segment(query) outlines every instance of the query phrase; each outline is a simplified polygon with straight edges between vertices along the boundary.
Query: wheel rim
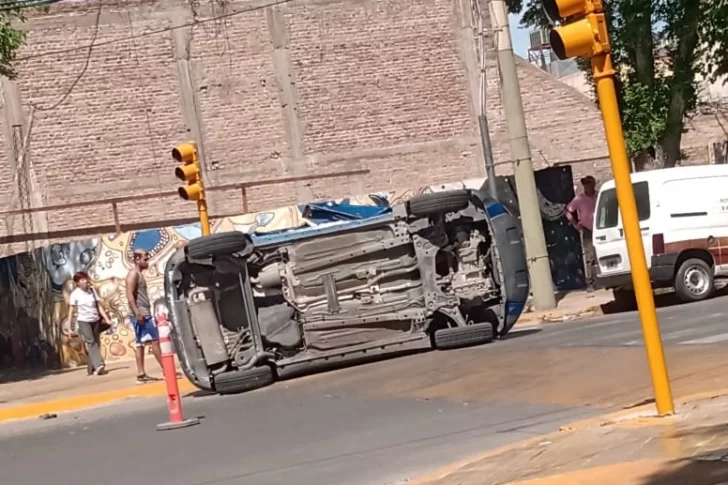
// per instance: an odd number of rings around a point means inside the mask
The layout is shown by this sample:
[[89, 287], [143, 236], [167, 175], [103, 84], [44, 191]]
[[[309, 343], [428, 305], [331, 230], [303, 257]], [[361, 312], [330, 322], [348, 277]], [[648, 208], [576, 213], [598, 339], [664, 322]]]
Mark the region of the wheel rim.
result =
[[704, 270], [704, 269], [696, 265], [694, 265], [689, 267], [685, 273], [684, 282], [686, 289], [692, 294], [698, 296], [707, 292], [709, 288], [709, 275]]

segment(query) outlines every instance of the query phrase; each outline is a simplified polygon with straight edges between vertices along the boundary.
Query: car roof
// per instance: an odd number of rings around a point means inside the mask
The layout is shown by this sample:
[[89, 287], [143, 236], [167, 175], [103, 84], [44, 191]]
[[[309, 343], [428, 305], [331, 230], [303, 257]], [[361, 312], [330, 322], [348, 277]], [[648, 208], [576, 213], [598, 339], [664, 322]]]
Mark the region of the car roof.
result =
[[[632, 182], [651, 181], [659, 182], [657, 181], [677, 180], [696, 177], [704, 177], [720, 175], [728, 175], [728, 165], [719, 164], [721, 165], [703, 165], [685, 166], [652, 170], [633, 173], [630, 176]], [[601, 189], [605, 189], [614, 188], [614, 178], [606, 181], [602, 184]]]

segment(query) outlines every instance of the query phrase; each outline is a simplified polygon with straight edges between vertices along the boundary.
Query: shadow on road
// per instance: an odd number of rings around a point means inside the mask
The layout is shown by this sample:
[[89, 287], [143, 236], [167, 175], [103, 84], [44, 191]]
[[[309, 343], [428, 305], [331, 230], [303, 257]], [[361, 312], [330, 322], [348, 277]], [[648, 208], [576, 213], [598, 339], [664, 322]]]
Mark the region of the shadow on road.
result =
[[[327, 361], [292, 366], [279, 372], [278, 382], [284, 382], [315, 375], [356, 367], [363, 367], [381, 362], [429, 352], [438, 352], [429, 347], [422, 347], [408, 348], [397, 350], [376, 350], [364, 355], [349, 356], [341, 358], [331, 359]], [[501, 340], [509, 340], [538, 333], [543, 330], [539, 328], [532, 329], [514, 330]], [[185, 395], [185, 397], [200, 398], [217, 394], [213, 392], [201, 391], [194, 391]], [[483, 344], [463, 347], [463, 349], [477, 347]], [[492, 345], [497, 342], [493, 342], [485, 345]]]
[[[667, 290], [655, 295], [655, 306], [658, 308], [666, 308], [681, 305], [699, 304], [701, 302], [691, 303], [686, 303], [679, 300], [673, 290]], [[600, 305], [603, 314], [612, 314], [628, 312], [637, 310], [636, 302], [630, 302], [627, 304], [611, 301], [607, 303]], [[728, 284], [718, 289], [710, 299], [728, 296]]]
[[654, 474], [646, 478], [640, 485], [721, 485], [728, 482], [728, 450], [724, 450], [706, 457], [698, 457], [688, 460], [682, 460], [674, 462], [667, 469]]
[[[724, 423], [685, 429], [679, 431], [669, 438], [675, 446], [668, 447], [679, 450], [680, 454], [691, 457], [670, 462], [664, 469], [646, 478], [641, 485], [716, 485], [728, 483], [728, 449], [724, 447], [725, 437], [728, 433], [728, 423]], [[711, 450], [710, 446], [712, 441], [718, 449]], [[694, 453], [700, 449], [699, 455]]]
[[540, 328], [533, 328], [529, 329], [519, 330], [514, 330], [500, 340], [509, 340], [513, 339], [527, 336], [539, 333], [543, 330]]
[[280, 376], [280, 381], [284, 381], [312, 375], [340, 370], [353, 367], [359, 367], [384, 361], [422, 353], [432, 351], [430, 348], [419, 348], [421, 349], [392, 350], [370, 355], [356, 356], [347, 357], [337, 361], [332, 361], [310, 364], [305, 364], [290, 369]]
[[[283, 382], [297, 379], [303, 377], [345, 369], [353, 367], [359, 367], [401, 357], [414, 355], [430, 351], [432, 350], [428, 348], [417, 348], [414, 349], [382, 351], [376, 354], [342, 358], [336, 361], [330, 361], [312, 364], [300, 364], [280, 372], [278, 382]], [[188, 393], [183, 397], [199, 398], [216, 395], [218, 393], [199, 390]]]

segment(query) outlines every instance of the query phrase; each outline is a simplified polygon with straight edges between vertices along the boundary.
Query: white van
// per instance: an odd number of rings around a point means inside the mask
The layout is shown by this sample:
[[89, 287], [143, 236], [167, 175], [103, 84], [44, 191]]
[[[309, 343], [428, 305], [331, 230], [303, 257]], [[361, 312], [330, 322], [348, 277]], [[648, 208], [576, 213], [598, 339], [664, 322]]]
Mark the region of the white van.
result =
[[[682, 301], [697, 301], [710, 297], [714, 287], [714, 278], [728, 276], [728, 165], [705, 165], [663, 169], [630, 174], [637, 204], [647, 263], [654, 288], [674, 287], [677, 295]], [[609, 180], [600, 187], [594, 219], [593, 241], [599, 270], [597, 280], [599, 286], [614, 290], [616, 301], [634, 300], [627, 248], [616, 196], [614, 180]]]

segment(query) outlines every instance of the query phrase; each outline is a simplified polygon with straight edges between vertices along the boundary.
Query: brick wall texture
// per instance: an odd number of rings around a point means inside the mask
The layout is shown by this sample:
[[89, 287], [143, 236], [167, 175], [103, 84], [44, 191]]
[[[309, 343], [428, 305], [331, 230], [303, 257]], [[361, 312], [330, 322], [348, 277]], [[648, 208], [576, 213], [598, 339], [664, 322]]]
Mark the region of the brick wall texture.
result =
[[[1, 217], [0, 238], [30, 232], [49, 232], [52, 238], [68, 239], [115, 223], [110, 205], [90, 205], [94, 201], [129, 195], [140, 197], [117, 205], [120, 224], [163, 222], [195, 215], [194, 205], [174, 197], [158, 198], [144, 196], [176, 189], [170, 150], [176, 143], [199, 136], [207, 186], [364, 169], [370, 174], [249, 188], [249, 209], [258, 210], [303, 200], [478, 177], [485, 175], [477, 121], [480, 88], [477, 45], [469, 0], [213, 0], [205, 2], [175, 0], [66, 3], [27, 21], [28, 41], [16, 62], [20, 75], [15, 83], [3, 82], [0, 175], [0, 203], [5, 209], [86, 201], [86, 206], [39, 214], [31, 218]], [[519, 63], [519, 76], [535, 168], [574, 161], [574, 174], [592, 173], [609, 176], [600, 113], [586, 97], [525, 62]], [[487, 51], [487, 110], [498, 173], [511, 173], [510, 155], [493, 51]], [[710, 141], [726, 137], [717, 118], [703, 128], [693, 119], [689, 140], [698, 158]], [[211, 213], [228, 214], [243, 211], [240, 191], [211, 192]], [[34, 189], [29, 203], [15, 191], [19, 177]], [[25, 152], [23, 171], [18, 171], [18, 147]]]

